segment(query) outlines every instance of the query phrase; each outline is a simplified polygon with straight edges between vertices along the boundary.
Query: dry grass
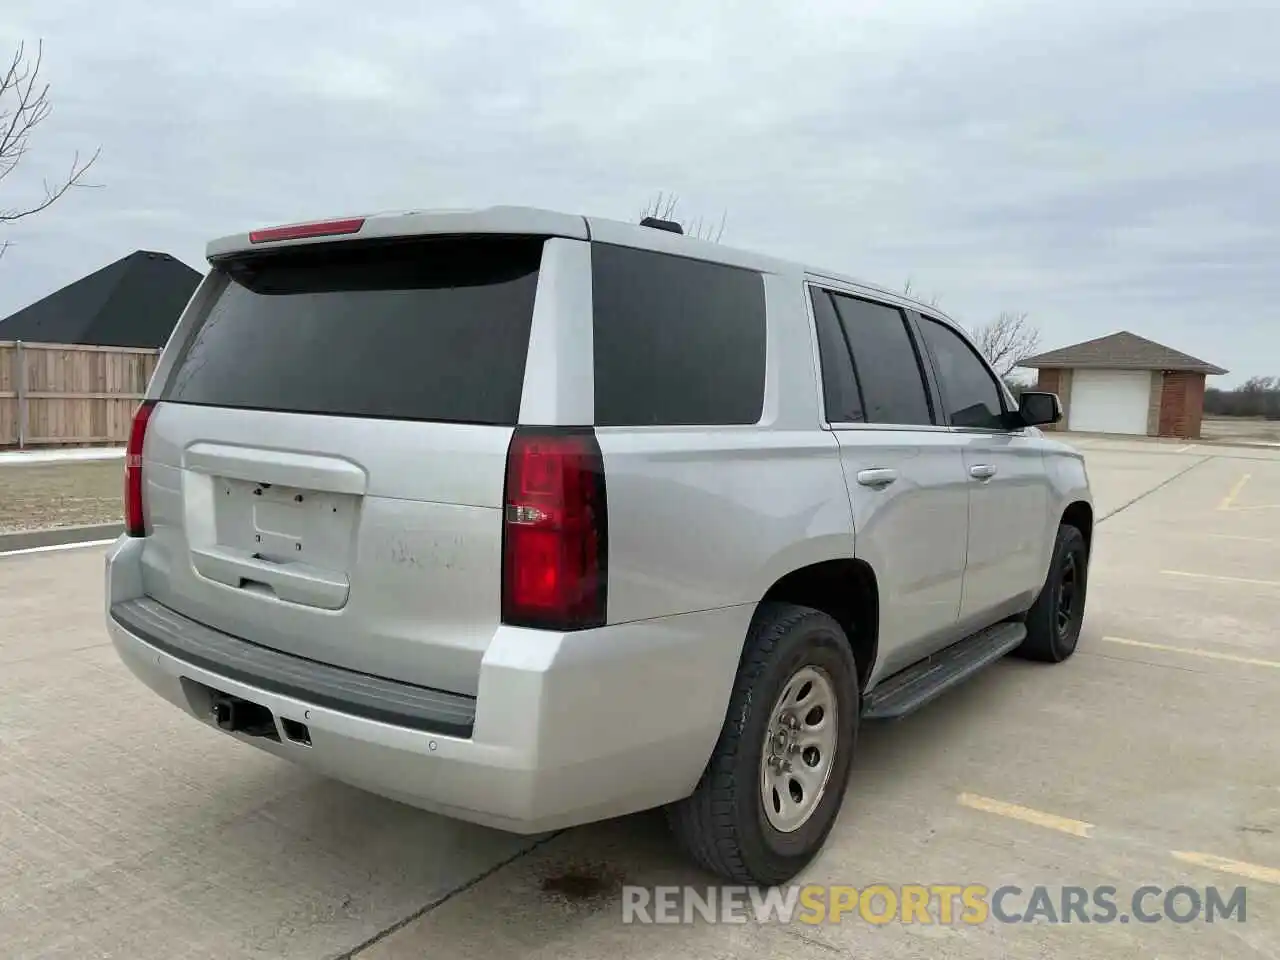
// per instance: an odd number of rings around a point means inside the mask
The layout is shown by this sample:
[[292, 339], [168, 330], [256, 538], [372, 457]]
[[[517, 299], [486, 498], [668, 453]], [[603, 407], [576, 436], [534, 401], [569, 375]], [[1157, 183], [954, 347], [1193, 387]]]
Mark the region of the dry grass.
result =
[[0, 532], [7, 532], [66, 526], [116, 522], [122, 520], [123, 463], [119, 460], [26, 464], [0, 464]]
[[1206, 417], [1202, 423], [1201, 435], [1203, 439], [1222, 441], [1246, 441], [1276, 443], [1280, 441], [1280, 421], [1257, 418], [1234, 417], [1214, 418]]

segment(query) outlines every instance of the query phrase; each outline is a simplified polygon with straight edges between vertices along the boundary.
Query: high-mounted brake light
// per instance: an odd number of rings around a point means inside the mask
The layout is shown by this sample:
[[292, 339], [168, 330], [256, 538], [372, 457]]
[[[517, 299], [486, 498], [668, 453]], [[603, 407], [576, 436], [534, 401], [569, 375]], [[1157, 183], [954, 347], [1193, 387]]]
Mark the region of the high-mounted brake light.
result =
[[508, 451], [504, 511], [502, 619], [507, 624], [555, 630], [574, 630], [602, 626], [606, 618], [607, 584], [607, 512], [603, 461], [596, 437], [590, 428], [516, 428]]
[[251, 243], [259, 243], [359, 233], [365, 222], [365, 218], [351, 218], [262, 229], [250, 232], [249, 239]]
[[143, 507], [143, 489], [142, 466], [143, 452], [148, 424], [156, 402], [149, 400], [142, 402], [136, 411], [132, 421], [125, 458], [124, 493], [124, 517], [126, 533], [132, 537], [142, 537], [146, 535]]

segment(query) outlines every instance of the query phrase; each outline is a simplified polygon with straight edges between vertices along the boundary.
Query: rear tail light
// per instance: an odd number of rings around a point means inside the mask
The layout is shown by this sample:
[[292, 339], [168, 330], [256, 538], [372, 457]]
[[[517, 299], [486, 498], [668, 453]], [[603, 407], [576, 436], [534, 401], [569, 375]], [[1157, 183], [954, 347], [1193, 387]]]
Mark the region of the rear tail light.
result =
[[132, 422], [125, 457], [124, 498], [124, 520], [126, 533], [133, 538], [146, 536], [143, 507], [143, 489], [142, 466], [143, 452], [148, 424], [156, 401], [144, 401], [137, 409]]
[[603, 461], [593, 430], [589, 428], [516, 428], [508, 452], [504, 506], [502, 617], [506, 624], [556, 630], [574, 630], [602, 626], [606, 618], [607, 578], [607, 515]]

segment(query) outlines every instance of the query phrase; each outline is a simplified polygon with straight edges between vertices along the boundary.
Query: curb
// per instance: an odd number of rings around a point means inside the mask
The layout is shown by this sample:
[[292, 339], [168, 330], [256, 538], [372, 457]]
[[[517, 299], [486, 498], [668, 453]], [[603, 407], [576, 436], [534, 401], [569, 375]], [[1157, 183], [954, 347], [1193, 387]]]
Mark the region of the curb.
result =
[[1091, 440], [1122, 441], [1128, 442], [1147, 443], [1154, 447], [1185, 447], [1200, 448], [1224, 447], [1269, 450], [1280, 450], [1280, 441], [1242, 440], [1234, 440], [1223, 438], [1199, 439], [1195, 440], [1180, 438], [1158, 437], [1138, 435], [1059, 431], [1044, 431], [1046, 439], [1056, 439], [1069, 444], [1076, 438]]
[[123, 523], [115, 523], [52, 528], [6, 533], [0, 533], [0, 554], [13, 551], [44, 547], [69, 545], [114, 539], [123, 533]]
[[37, 448], [22, 450], [17, 450], [10, 448], [0, 449], [0, 467], [9, 466], [43, 465], [107, 461], [123, 459], [125, 455], [125, 447], [78, 447], [76, 448]]
[[1214, 439], [1208, 441], [1202, 440], [1193, 442], [1195, 446], [1227, 447], [1268, 450], [1280, 450], [1280, 442], [1264, 441], [1234, 441]]

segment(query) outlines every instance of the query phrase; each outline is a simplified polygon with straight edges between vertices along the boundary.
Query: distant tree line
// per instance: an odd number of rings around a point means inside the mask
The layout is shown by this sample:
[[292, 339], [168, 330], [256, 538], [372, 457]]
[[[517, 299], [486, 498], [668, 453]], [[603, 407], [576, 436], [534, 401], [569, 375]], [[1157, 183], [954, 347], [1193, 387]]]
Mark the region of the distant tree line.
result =
[[1280, 377], [1268, 377], [1258, 376], [1231, 390], [1211, 388], [1205, 390], [1204, 413], [1213, 416], [1263, 417], [1274, 420], [1280, 420]]

